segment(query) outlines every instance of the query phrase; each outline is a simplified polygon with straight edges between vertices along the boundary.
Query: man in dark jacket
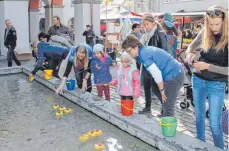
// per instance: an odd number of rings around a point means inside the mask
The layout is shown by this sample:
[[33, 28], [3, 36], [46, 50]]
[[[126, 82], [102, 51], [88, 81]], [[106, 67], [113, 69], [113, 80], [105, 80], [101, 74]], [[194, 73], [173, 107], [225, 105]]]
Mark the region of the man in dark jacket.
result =
[[8, 47], [7, 57], [8, 63], [8, 67], [12, 67], [12, 58], [19, 67], [21, 64], [17, 57], [16, 56], [14, 52], [14, 50], [16, 46], [17, 37], [16, 30], [11, 24], [11, 22], [8, 18], [5, 22], [6, 27], [5, 29], [4, 40], [4, 44], [7, 49]]
[[73, 33], [72, 35], [73, 31], [71, 30], [69, 30], [71, 29], [67, 27], [62, 24], [61, 25], [60, 18], [58, 16], [54, 16], [53, 19], [53, 21], [54, 25], [50, 27], [49, 31], [48, 32], [49, 35], [58, 35], [62, 37], [63, 37], [69, 41], [71, 41], [72, 37], [73, 39]]
[[86, 29], [83, 34], [83, 36], [86, 36], [86, 43], [92, 47], [93, 47], [94, 43], [94, 40], [93, 40], [95, 36], [94, 31], [92, 30], [90, 25], [88, 25], [87, 24]]

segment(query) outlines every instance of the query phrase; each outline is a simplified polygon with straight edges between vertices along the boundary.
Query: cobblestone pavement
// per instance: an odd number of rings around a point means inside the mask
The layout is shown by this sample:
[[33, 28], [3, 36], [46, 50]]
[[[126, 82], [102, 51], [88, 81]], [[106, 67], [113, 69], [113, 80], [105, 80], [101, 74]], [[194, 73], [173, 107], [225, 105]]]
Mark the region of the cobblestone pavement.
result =
[[[184, 133], [193, 137], [196, 137], [196, 127], [195, 122], [194, 109], [192, 105], [187, 109], [181, 109], [179, 105], [182, 101], [184, 97], [182, 96], [183, 92], [183, 89], [181, 89], [180, 93], [177, 100], [175, 112], [175, 116], [177, 117], [178, 121], [178, 131], [180, 131]], [[147, 116], [151, 119], [154, 118], [158, 118], [158, 114], [159, 115], [161, 110], [161, 106], [160, 101], [156, 98], [152, 97], [152, 113], [149, 115], [145, 115]], [[142, 94], [141, 96], [135, 104], [135, 112], [136, 112], [144, 107], [145, 103], [145, 101], [144, 92], [142, 88]], [[212, 134], [211, 133], [209, 125], [209, 121], [206, 117], [206, 142], [213, 144]], [[120, 99], [116, 92], [115, 91], [115, 87], [111, 87], [111, 102], [113, 102], [117, 104], [120, 104]], [[24, 61], [23, 60], [22, 65], [29, 65], [34, 64], [34, 63], [33, 59], [29, 61]], [[3, 60], [0, 60], [0, 67], [5, 67], [8, 65], [7, 64], [6, 60], [1, 59]], [[117, 72], [115, 68], [111, 67], [111, 73], [114, 79], [115, 75], [116, 77], [116, 72]], [[97, 95], [97, 91], [95, 86], [93, 85], [92, 93], [96, 95]], [[229, 136], [225, 135], [225, 146], [229, 145], [228, 144], [228, 137]], [[226, 106], [228, 106], [228, 94], [225, 98]]]

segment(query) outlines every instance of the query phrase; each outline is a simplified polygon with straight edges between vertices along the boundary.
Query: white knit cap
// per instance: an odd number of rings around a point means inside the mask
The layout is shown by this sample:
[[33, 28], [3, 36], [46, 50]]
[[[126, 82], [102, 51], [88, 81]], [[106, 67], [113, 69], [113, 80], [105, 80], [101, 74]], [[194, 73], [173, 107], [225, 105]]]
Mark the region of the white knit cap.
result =
[[104, 46], [101, 44], [95, 44], [93, 47], [93, 52], [103, 52], [104, 50]]
[[125, 58], [129, 60], [130, 64], [132, 64], [132, 58], [128, 53], [124, 52], [121, 56], [121, 59], [124, 59]]

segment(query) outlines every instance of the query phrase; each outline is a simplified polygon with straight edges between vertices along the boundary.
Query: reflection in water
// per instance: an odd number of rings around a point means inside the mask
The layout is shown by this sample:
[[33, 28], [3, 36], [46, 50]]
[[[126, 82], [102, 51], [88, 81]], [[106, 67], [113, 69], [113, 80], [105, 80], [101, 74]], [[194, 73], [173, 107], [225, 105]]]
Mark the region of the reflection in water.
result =
[[118, 144], [118, 140], [114, 138], [111, 138], [111, 137], [107, 139], [108, 144], [107, 142], [107, 144], [109, 149], [109, 151], [118, 151], [122, 149], [123, 147], [122, 146]]

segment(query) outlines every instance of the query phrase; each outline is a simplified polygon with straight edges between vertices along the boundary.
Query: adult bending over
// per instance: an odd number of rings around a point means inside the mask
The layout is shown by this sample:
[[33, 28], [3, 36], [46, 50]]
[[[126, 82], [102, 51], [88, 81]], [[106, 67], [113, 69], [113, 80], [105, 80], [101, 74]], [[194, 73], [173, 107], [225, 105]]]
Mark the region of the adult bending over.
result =
[[69, 49], [64, 47], [51, 45], [49, 43], [41, 41], [37, 45], [37, 63], [34, 69], [31, 73], [29, 77], [30, 77], [34, 76], [39, 69], [42, 69], [42, 66], [44, 62], [48, 62], [47, 67], [48, 68], [53, 70], [53, 76], [59, 77], [57, 75], [59, 68], [59, 66], [61, 62], [67, 55], [69, 51]]
[[183, 84], [184, 80], [184, 71], [183, 71], [180, 63], [178, 62], [170, 55], [164, 50], [151, 46], [152, 47], [147, 46], [143, 46], [141, 42], [135, 37], [131, 35], [129, 35], [123, 43], [122, 48], [133, 57], [137, 59], [138, 62], [142, 63], [147, 71], [152, 77], [156, 83], [157, 84], [157, 88], [156, 88], [160, 93], [160, 97], [162, 101], [163, 111], [163, 116], [174, 116], [174, 110], [177, 97], [179, 91]]
[[74, 46], [70, 52], [69, 53], [67, 59], [68, 57], [68, 61], [67, 65], [62, 81], [60, 85], [56, 90], [56, 93], [59, 94], [63, 89], [70, 72], [71, 72], [72, 68], [74, 68], [75, 74], [76, 79], [78, 87], [79, 88], [85, 91], [91, 92], [92, 90], [91, 77], [90, 62], [93, 57], [93, 52], [91, 46], [90, 46], [86, 44], [81, 44], [77, 46]]

